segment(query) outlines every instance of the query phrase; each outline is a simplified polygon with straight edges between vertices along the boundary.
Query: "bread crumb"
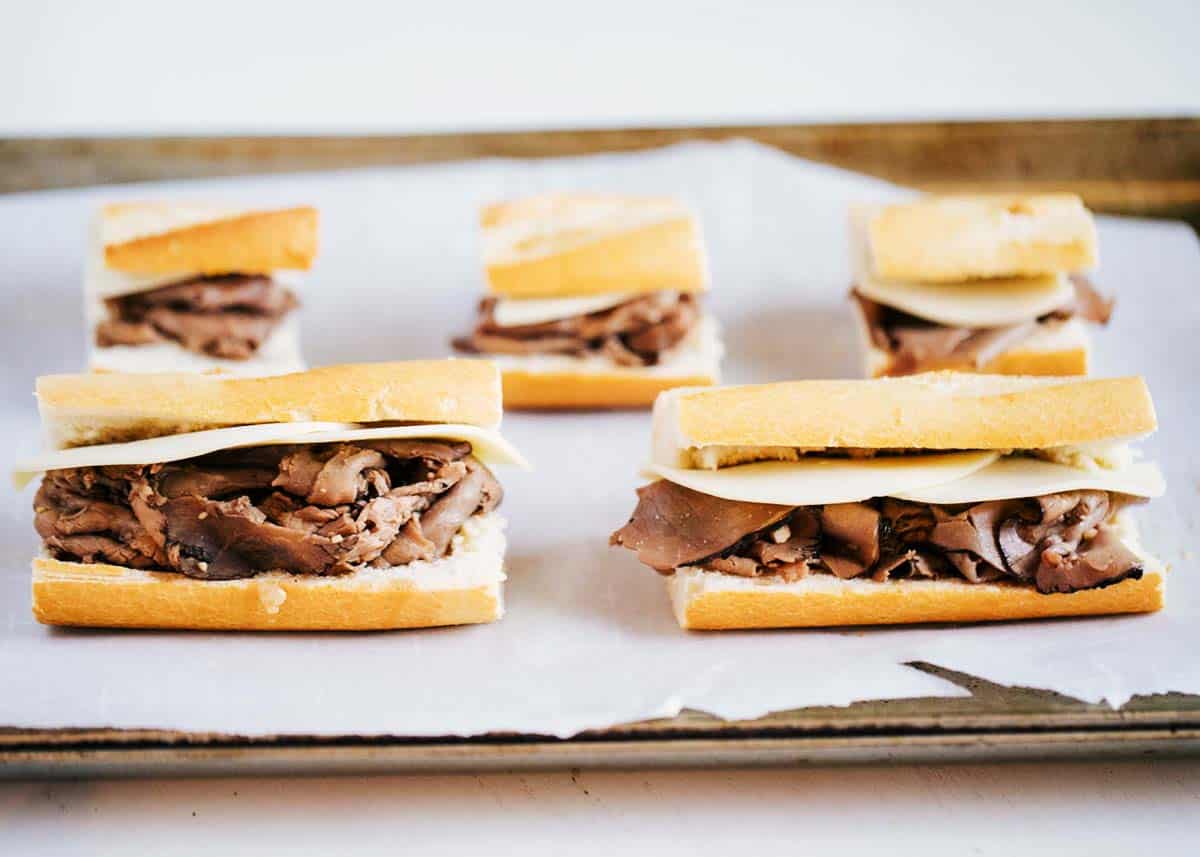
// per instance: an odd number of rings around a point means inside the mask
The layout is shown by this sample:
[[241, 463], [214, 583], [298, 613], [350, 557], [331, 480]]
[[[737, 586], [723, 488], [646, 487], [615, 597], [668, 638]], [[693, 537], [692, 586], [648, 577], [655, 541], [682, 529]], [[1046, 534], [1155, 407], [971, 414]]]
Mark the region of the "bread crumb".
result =
[[259, 600], [268, 614], [278, 614], [280, 609], [287, 597], [286, 591], [277, 583], [260, 581], [258, 587]]

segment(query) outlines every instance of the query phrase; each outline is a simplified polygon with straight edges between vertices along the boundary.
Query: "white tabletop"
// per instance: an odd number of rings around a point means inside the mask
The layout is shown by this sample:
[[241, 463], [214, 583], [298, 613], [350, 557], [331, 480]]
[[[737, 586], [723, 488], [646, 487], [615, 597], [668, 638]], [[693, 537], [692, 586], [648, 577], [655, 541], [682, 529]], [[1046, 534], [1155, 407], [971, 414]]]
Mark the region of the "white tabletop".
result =
[[849, 14], [839, 1], [742, 4], [694, 0], [611, 0], [582, 14], [575, 4], [544, 0], [415, 3], [207, 0], [181, 29], [179, 11], [157, 0], [96, 3], [85, 0], [6, 4], [0, 45], [0, 134], [408, 132], [643, 125], [937, 119], [1194, 115], [1200, 107], [1200, 55], [1189, 37], [1200, 23], [1200, 6], [1193, 0], [1145, 0], [1135, 3], [1023, 0], [989, 3], [926, 0], [919, 5], [872, 2]]
[[464, 855], [499, 854], [613, 854], [615, 843], [638, 843], [636, 853], [663, 855], [716, 853], [737, 857], [750, 845], [756, 857], [777, 853], [876, 853], [936, 855], [1195, 854], [1200, 768], [1193, 759], [1159, 761], [698, 771], [618, 772], [572, 771], [471, 776], [133, 781], [0, 784], [0, 855], [119, 855], [374, 854]]

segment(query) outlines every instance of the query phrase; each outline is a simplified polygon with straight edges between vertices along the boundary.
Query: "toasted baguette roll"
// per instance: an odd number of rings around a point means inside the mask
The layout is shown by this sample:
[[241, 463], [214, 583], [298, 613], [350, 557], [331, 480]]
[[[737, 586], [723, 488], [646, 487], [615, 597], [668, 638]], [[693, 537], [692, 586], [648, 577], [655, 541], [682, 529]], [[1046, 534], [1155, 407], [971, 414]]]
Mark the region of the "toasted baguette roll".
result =
[[33, 560], [33, 612], [39, 623], [65, 626], [223, 630], [382, 630], [493, 622], [503, 615], [502, 583], [505, 544], [502, 518], [494, 514], [468, 524], [452, 556], [430, 562], [419, 562], [392, 569], [366, 569], [349, 575], [328, 577], [274, 573], [227, 581], [195, 580], [178, 574], [131, 569], [107, 564], [86, 564], [39, 557]]
[[494, 427], [501, 418], [500, 379], [494, 364], [478, 360], [437, 360], [332, 366], [294, 374], [260, 378], [239, 378], [170, 374], [107, 374], [42, 376], [37, 382], [36, 390], [46, 438], [54, 448], [119, 442], [174, 433], [245, 424], [294, 421], [463, 423]]
[[905, 377], [842, 381], [813, 380], [699, 390], [671, 390], [657, 399], [654, 416], [654, 461], [671, 466], [691, 466], [695, 451], [707, 447], [780, 447], [818, 450], [833, 446], [866, 449], [951, 449], [978, 450], [1039, 449], [1122, 440], [1151, 433], [1157, 426], [1153, 402], [1142, 377], [1098, 379], [1028, 377], [937, 372]]
[[309, 206], [277, 210], [249, 210], [229, 206], [190, 203], [180, 204], [147, 202], [106, 205], [101, 214], [100, 225], [104, 265], [111, 270], [146, 275], [187, 273], [206, 274], [239, 273], [268, 273], [278, 269], [309, 269], [317, 252], [317, 211]]
[[1076, 271], [1094, 266], [1097, 261], [1097, 241], [1094, 220], [1078, 196], [1070, 194], [1003, 194], [928, 197], [909, 203], [888, 206], [872, 219], [869, 228], [871, 254], [875, 271], [883, 278], [931, 282], [950, 282], [992, 277], [1016, 277]]
[[591, 295], [619, 292], [632, 294], [658, 291], [699, 292], [707, 290], [707, 269], [698, 223], [689, 211], [672, 199], [588, 194], [565, 194], [534, 197], [486, 207], [482, 214], [485, 271], [490, 294], [513, 298], [548, 298]]

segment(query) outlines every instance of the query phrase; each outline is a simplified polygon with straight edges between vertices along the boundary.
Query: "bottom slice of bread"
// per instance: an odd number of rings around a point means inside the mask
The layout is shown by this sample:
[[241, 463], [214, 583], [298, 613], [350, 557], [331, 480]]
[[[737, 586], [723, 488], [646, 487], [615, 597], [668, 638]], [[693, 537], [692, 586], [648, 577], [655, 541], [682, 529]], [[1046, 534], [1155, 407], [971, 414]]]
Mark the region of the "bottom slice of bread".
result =
[[684, 629], [705, 630], [819, 627], [954, 622], [979, 622], [1071, 616], [1151, 612], [1162, 608], [1164, 577], [1161, 571], [1146, 572], [1140, 580], [1128, 580], [1106, 587], [1061, 594], [1041, 594], [1034, 587], [1015, 584], [979, 584], [949, 580], [915, 581], [842, 580], [827, 574], [814, 575], [796, 583], [769, 583], [713, 572], [691, 569], [678, 571], [669, 580], [669, 590], [677, 620]]
[[103, 564], [86, 564], [39, 557], [33, 560], [33, 613], [41, 623], [64, 626], [222, 630], [383, 630], [492, 622], [503, 615], [504, 520], [495, 514], [469, 520], [456, 538], [449, 557], [395, 568], [366, 569], [347, 575], [326, 577], [272, 572], [240, 580], [210, 581], [191, 579], [175, 573], [144, 571]]
[[[1089, 372], [1090, 338], [1085, 324], [1077, 317], [1061, 322], [1049, 322], [1017, 346], [998, 355], [982, 367], [976, 367], [970, 362], [944, 360], [922, 366], [922, 371], [951, 370], [1005, 375], [1066, 376], [1085, 375]], [[890, 375], [891, 355], [873, 343], [865, 319], [857, 302], [853, 302], [853, 310], [856, 315], [864, 357], [864, 370], [866, 377], [881, 377]]]
[[649, 367], [623, 367], [604, 357], [594, 356], [580, 358], [563, 355], [542, 355], [522, 356], [488, 355], [502, 370], [504, 408], [533, 410], [642, 408], [652, 405], [657, 395], [664, 390], [685, 386], [705, 386], [718, 383], [722, 348], [716, 323], [709, 317], [704, 317], [688, 336], [657, 365]]

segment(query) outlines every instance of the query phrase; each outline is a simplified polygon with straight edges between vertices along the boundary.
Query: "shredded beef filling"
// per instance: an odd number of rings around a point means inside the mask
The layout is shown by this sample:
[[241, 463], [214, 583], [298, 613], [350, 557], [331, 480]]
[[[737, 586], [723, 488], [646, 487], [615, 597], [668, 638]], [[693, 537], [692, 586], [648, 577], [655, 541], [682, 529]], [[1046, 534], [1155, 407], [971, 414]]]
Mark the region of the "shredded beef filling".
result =
[[96, 344], [102, 347], [173, 342], [190, 351], [224, 359], [245, 360], [253, 356], [288, 312], [299, 304], [292, 292], [265, 276], [226, 275], [196, 278], [147, 291], [111, 298], [106, 301], [108, 316], [96, 326]]
[[940, 325], [873, 301], [854, 291], [851, 296], [858, 302], [868, 326], [873, 344], [891, 355], [890, 374], [911, 374], [950, 364], [970, 365], [978, 371], [1002, 353], [1022, 343], [1039, 330], [1075, 317], [1105, 325], [1111, 316], [1113, 301], [1100, 295], [1086, 278], [1073, 275], [1074, 297], [1068, 304], [1034, 321], [994, 328], [971, 328]]
[[1043, 594], [1101, 587], [1143, 576], [1142, 560], [1124, 544], [1109, 520], [1134, 498], [1093, 490], [1071, 491], [1032, 498], [953, 506], [914, 503], [887, 498], [856, 503], [800, 507], [733, 501], [706, 495], [661, 479], [638, 490], [639, 502], [630, 522], [611, 536], [610, 543], [636, 550], [640, 561], [665, 575], [685, 566], [748, 577], [766, 576], [792, 582], [814, 573], [832, 574], [843, 579], [955, 578], [973, 582], [1006, 581], [1033, 586]]
[[555, 354], [574, 356], [603, 355], [623, 366], [652, 366], [658, 363], [663, 353], [680, 343], [698, 322], [701, 313], [696, 299], [693, 295], [669, 293], [652, 293], [632, 299], [613, 308], [594, 313], [523, 326], [501, 327], [494, 320], [495, 298], [488, 298], [481, 301], [477, 325], [471, 335], [454, 340], [454, 348], [467, 353], [518, 355]]
[[48, 472], [35, 498], [35, 526], [50, 554], [61, 559], [178, 572], [190, 577], [215, 580], [242, 578], [273, 570], [316, 575], [347, 574], [365, 566], [388, 567], [446, 556], [456, 533], [470, 516], [489, 513], [502, 499], [501, 487], [488, 469], [473, 457], [468, 443], [418, 440], [382, 440], [366, 442], [266, 447], [221, 452], [171, 464], [89, 467]]

